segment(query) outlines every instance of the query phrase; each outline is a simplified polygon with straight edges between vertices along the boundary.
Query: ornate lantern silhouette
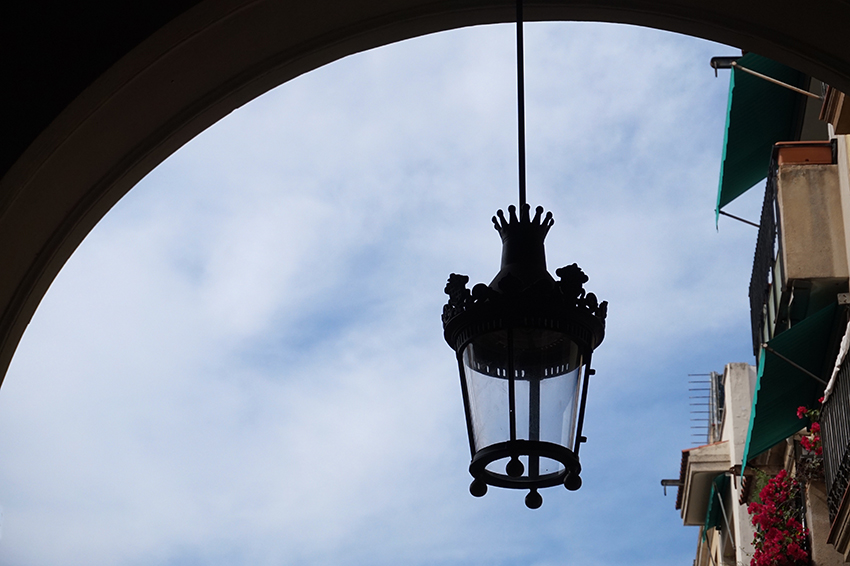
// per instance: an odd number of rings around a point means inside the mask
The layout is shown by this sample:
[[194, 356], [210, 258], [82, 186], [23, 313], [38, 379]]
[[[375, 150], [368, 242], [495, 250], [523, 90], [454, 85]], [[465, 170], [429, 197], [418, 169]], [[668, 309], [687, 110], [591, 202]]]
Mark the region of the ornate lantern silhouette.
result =
[[585, 438], [582, 433], [592, 353], [603, 339], [607, 302], [599, 303], [595, 295], [585, 292], [582, 285], [589, 279], [576, 264], [556, 269], [557, 282], [546, 269], [544, 239], [554, 222], [550, 211], [543, 218], [543, 208], [538, 206], [533, 220], [525, 200], [524, 81], [522, 46], [522, 0], [517, 0], [517, 51], [519, 159], [519, 218], [515, 207], [510, 205], [508, 220], [500, 209], [492, 220], [503, 241], [501, 269], [489, 285], [479, 284], [467, 290], [468, 276], [452, 274], [444, 291], [450, 296], [442, 314], [445, 340], [456, 351], [472, 460], [469, 469], [474, 479], [469, 490], [476, 497], [484, 496], [489, 486], [529, 490], [524, 502], [533, 510], [543, 505], [538, 489], [562, 484], [571, 491], [581, 488], [579, 449]]
[[530, 490], [526, 498], [526, 506], [536, 509], [543, 503], [537, 489], [562, 484], [571, 491], [581, 487], [579, 448], [584, 439], [582, 431], [592, 353], [603, 339], [607, 305], [582, 289], [587, 277], [576, 264], [557, 269], [558, 282], [546, 270], [544, 239], [554, 221], [550, 212], [543, 219], [541, 206], [531, 220], [529, 205], [523, 205], [517, 218], [515, 206], [510, 206], [508, 220], [500, 209], [493, 221], [503, 241], [501, 269], [490, 285], [478, 284], [470, 292], [466, 287], [468, 276], [452, 274], [444, 291], [450, 296], [443, 312], [444, 336], [457, 355], [472, 460], [469, 470], [474, 479], [469, 489], [474, 496], [482, 497], [490, 486]]

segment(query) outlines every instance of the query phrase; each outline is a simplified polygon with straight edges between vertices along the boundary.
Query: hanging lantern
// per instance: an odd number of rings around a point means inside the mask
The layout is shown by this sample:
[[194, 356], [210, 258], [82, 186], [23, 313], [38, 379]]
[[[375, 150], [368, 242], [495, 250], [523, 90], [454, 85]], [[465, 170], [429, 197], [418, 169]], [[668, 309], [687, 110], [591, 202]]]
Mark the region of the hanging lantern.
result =
[[443, 311], [444, 337], [456, 352], [472, 459], [469, 470], [474, 479], [469, 489], [474, 496], [483, 496], [489, 486], [529, 490], [525, 505], [536, 509], [543, 503], [537, 489], [561, 484], [571, 491], [581, 487], [579, 447], [584, 440], [582, 430], [592, 351], [603, 341], [607, 302], [598, 303], [596, 296], [583, 290], [587, 278], [576, 263], [556, 270], [557, 282], [547, 271], [543, 241], [554, 222], [551, 214], [538, 207], [532, 220], [529, 205], [522, 203], [517, 217], [515, 206], [509, 207], [509, 219], [500, 209], [493, 221], [503, 241], [501, 269], [489, 285], [479, 284], [468, 290], [468, 276], [451, 274], [445, 291], [450, 297]]
[[469, 490], [476, 498], [485, 495], [489, 486], [530, 490], [525, 499], [527, 507], [535, 509], [543, 505], [538, 489], [562, 484], [571, 491], [581, 488], [579, 449], [585, 439], [582, 433], [592, 352], [603, 341], [607, 302], [599, 303], [595, 295], [582, 289], [588, 278], [576, 264], [557, 269], [558, 282], [547, 272], [544, 239], [554, 222], [550, 211], [543, 218], [543, 208], [538, 206], [533, 220], [526, 200], [523, 44], [523, 0], [516, 0], [519, 199], [519, 218], [515, 206], [508, 207], [508, 220], [500, 209], [492, 220], [503, 241], [501, 269], [489, 285], [479, 284], [468, 290], [468, 276], [452, 274], [444, 291], [450, 296], [443, 313], [444, 338], [456, 352], [472, 459], [469, 470], [474, 479]]

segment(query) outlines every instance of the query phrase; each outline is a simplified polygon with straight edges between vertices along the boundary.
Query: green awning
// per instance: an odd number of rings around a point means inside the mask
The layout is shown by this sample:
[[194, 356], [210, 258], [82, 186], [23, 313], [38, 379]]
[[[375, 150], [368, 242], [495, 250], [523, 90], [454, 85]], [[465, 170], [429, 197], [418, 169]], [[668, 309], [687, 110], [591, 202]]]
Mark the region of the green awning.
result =
[[[807, 420], [798, 419], [796, 411], [799, 406], [812, 406], [822, 393], [824, 386], [800, 370], [774, 354], [762, 348], [760, 355], [758, 373], [743, 461], [747, 462], [795, 433], [808, 424]], [[833, 303], [773, 338], [768, 344], [773, 350], [818, 376], [822, 375], [837, 304]]]
[[725, 473], [719, 475], [713, 480], [709, 499], [703, 531], [704, 535], [706, 531], [719, 525], [722, 527], [723, 523], [723, 507], [720, 498], [724, 497], [728, 487], [729, 482], [729, 478]]
[[[716, 213], [733, 200], [767, 177], [773, 144], [780, 141], [794, 141], [797, 125], [798, 108], [802, 95], [733, 67], [731, 74]], [[738, 60], [739, 65], [797, 87], [804, 88], [806, 76], [791, 68], [750, 52]]]

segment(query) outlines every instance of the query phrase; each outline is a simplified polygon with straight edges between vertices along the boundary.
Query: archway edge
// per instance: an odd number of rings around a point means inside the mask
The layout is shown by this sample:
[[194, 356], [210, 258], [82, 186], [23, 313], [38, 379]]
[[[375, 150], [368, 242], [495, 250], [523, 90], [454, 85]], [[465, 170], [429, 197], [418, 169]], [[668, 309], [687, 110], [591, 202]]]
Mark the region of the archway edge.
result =
[[[460, 27], [513, 21], [513, 1], [454, 0], [437, 2], [421, 0], [313, 0], [296, 4], [288, 0], [204, 0], [163, 26], [129, 52], [78, 95], [16, 160], [0, 181], [0, 341], [0, 380], [6, 371], [25, 328], [57, 273], [92, 228], [140, 179], [189, 140], [238, 107], [294, 77], [348, 55], [409, 38]], [[818, 2], [817, 10], [807, 11], [796, 3], [777, 3], [764, 0], [734, 1], [670, 0], [662, 2], [631, 0], [572, 1], [568, 0], [526, 1], [526, 18], [539, 21], [591, 21], [634, 24], [705, 38], [754, 51], [797, 68], [850, 92], [850, 43], [844, 41], [846, 22], [850, 22], [850, 5], [841, 0]]]

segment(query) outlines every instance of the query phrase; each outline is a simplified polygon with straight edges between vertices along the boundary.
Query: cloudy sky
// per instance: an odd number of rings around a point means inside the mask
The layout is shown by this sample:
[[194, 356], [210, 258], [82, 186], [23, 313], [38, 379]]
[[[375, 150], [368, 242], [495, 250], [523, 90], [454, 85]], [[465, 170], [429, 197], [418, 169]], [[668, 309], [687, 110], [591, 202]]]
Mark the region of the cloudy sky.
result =
[[[729, 75], [715, 79], [709, 57], [737, 53], [733, 48], [667, 33], [624, 26], [573, 23], [526, 25], [527, 113], [529, 201], [554, 212], [556, 222], [546, 242], [550, 270], [576, 261], [591, 276], [587, 288], [610, 302], [607, 337], [595, 356], [582, 457], [584, 486], [579, 492], [545, 489], [542, 509], [526, 510], [522, 492], [493, 489], [482, 500], [469, 496], [468, 453], [454, 354], [443, 340], [440, 318], [446, 276], [455, 271], [487, 283], [499, 269], [500, 242], [489, 218], [517, 199], [514, 27], [488, 26], [432, 35], [347, 58], [292, 81], [238, 110], [181, 149], [134, 188], [94, 230], [58, 276], [27, 331], [0, 392], [0, 563], [10, 566], [217, 565], [683, 565], [693, 561], [697, 531], [682, 526], [671, 494], [664, 498], [658, 480], [678, 476], [681, 449], [691, 446], [687, 374], [721, 370], [726, 362], [752, 360], [746, 297], [756, 229], [724, 218], [716, 232], [713, 217]], [[729, 211], [756, 220], [761, 198], [756, 194], [730, 206]]]

